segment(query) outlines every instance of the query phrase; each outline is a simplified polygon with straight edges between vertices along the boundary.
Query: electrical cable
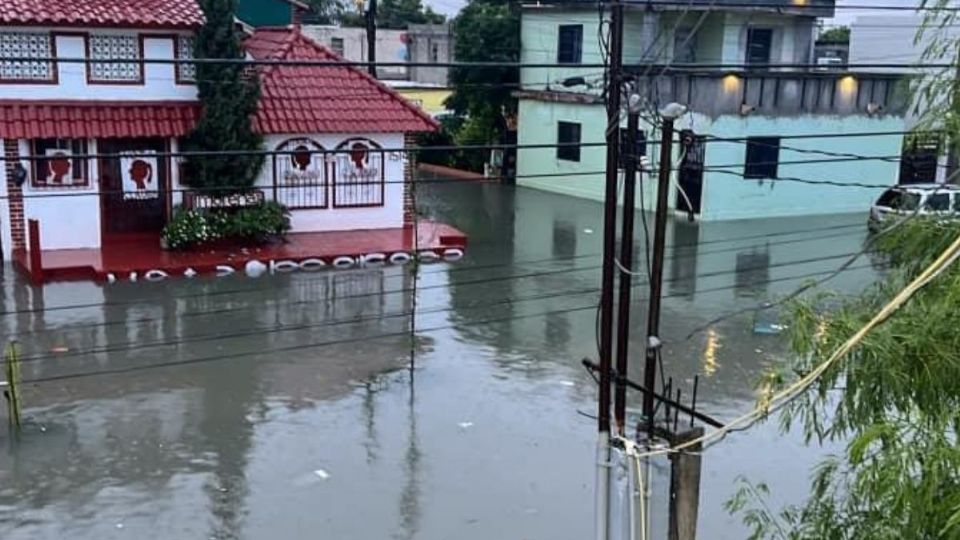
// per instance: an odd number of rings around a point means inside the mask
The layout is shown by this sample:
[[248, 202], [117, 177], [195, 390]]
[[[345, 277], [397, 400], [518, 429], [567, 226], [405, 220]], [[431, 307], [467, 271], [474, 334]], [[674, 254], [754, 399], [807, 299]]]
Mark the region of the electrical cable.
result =
[[960, 236], [958, 236], [933, 262], [877, 312], [872, 319], [852, 335], [829, 356], [814, 369], [785, 388], [766, 397], [753, 409], [727, 423], [722, 427], [696, 438], [674, 446], [660, 450], [647, 450], [640, 457], [650, 457], [683, 451], [688, 448], [698, 445], [706, 445], [712, 441], [722, 440], [723, 436], [734, 429], [743, 430], [752, 426], [759, 420], [778, 410], [800, 396], [822, 376], [825, 372], [852, 351], [873, 329], [887, 321], [894, 313], [911, 299], [915, 293], [938, 277], [960, 257]]

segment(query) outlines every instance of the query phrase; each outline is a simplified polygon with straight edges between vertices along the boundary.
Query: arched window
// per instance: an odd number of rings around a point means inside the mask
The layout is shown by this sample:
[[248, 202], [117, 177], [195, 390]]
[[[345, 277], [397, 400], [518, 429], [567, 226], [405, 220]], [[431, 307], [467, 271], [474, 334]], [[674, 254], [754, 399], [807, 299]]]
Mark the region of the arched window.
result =
[[384, 153], [381, 146], [371, 140], [363, 138], [351, 138], [338, 145], [334, 161], [333, 178], [333, 204], [335, 208], [356, 207], [372, 207], [384, 205]]
[[328, 207], [327, 168], [324, 148], [313, 140], [305, 138], [294, 138], [282, 142], [276, 149], [278, 153], [273, 156], [274, 170], [274, 199], [292, 209], [320, 209]]

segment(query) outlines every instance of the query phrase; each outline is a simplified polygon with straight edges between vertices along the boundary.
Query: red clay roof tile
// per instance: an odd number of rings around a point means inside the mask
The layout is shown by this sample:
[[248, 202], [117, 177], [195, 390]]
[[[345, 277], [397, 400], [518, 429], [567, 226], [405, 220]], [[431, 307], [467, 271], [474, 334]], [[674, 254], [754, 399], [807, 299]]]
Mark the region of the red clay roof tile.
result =
[[9, 25], [60, 25], [102, 27], [125, 27], [172, 28], [189, 29], [201, 26], [204, 21], [203, 13], [196, 0], [0, 0], [0, 24]]
[[[0, 138], [18, 139], [47, 138], [96, 138], [134, 136], [153, 137], [179, 137], [188, 133], [194, 125], [199, 113], [199, 106], [194, 102], [109, 102], [87, 101], [0, 101]], [[157, 121], [161, 117], [170, 121]]]
[[[343, 65], [325, 66], [308, 65], [304, 66], [261, 66], [261, 97], [254, 123], [255, 129], [264, 134], [303, 133], [369, 133], [433, 131], [439, 126], [431, 117], [362, 70]], [[244, 44], [247, 51], [257, 60], [341, 61], [340, 57], [304, 36], [295, 28], [267, 28], [257, 30]]]

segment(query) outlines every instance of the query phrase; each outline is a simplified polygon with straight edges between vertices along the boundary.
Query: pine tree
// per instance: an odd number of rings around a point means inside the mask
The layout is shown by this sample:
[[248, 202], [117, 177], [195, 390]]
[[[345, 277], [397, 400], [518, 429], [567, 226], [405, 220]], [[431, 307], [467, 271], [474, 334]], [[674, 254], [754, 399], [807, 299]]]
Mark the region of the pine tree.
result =
[[[182, 146], [185, 151], [202, 152], [233, 151], [261, 151], [262, 137], [253, 131], [251, 119], [255, 113], [260, 93], [257, 76], [240, 63], [199, 63], [196, 70], [199, 97], [202, 105], [202, 113], [196, 128], [184, 138]], [[263, 165], [263, 154], [188, 157], [185, 161], [183, 183], [208, 195], [220, 195], [245, 191], [253, 185]], [[243, 59], [244, 55], [234, 21], [236, 0], [200, 0], [207, 22], [199, 31], [196, 38], [195, 57], [202, 59]]]

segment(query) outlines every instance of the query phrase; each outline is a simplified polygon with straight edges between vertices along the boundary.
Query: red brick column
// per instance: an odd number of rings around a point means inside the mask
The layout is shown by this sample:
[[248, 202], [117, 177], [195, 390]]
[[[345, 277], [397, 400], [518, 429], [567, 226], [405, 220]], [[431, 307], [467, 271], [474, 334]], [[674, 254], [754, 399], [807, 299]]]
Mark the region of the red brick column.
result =
[[[414, 222], [415, 214], [414, 203], [412, 193], [412, 184], [415, 180], [416, 160], [416, 155], [412, 152], [405, 152], [404, 172], [403, 197], [404, 219], [403, 223], [405, 227], [412, 227]], [[404, 138], [404, 149], [416, 148], [417, 140], [416, 134], [410, 133], [405, 133]]]
[[11, 247], [13, 251], [26, 249], [26, 241], [23, 192], [22, 187], [16, 185], [13, 180], [13, 170], [15, 165], [19, 163], [19, 154], [18, 139], [4, 139], [3, 146], [5, 161], [4, 166], [6, 175], [9, 209], [9, 224], [11, 231], [12, 243]]

